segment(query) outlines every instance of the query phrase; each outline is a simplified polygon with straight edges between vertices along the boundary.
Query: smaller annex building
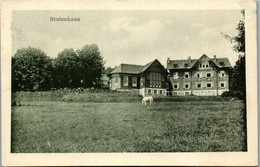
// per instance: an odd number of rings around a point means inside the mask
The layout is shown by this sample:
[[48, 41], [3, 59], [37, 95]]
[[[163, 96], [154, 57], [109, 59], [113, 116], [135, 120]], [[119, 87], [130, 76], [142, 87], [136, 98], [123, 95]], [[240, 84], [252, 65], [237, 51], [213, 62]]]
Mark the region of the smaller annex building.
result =
[[110, 73], [107, 75], [109, 78], [109, 89], [112, 90], [138, 90], [140, 95], [144, 96], [149, 95], [161, 95], [166, 96], [167, 73], [167, 71], [161, 63], [160, 63], [157, 59], [143, 66], [142, 65], [126, 64], [121, 64], [117, 67]]

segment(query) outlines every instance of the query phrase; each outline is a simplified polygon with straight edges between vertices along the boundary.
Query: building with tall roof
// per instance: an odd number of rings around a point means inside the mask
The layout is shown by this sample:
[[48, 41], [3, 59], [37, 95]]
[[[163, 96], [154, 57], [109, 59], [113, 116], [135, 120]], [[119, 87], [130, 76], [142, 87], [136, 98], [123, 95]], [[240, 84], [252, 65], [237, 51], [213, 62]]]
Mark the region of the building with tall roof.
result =
[[204, 96], [213, 96], [220, 95], [224, 92], [229, 90], [229, 73], [231, 66], [228, 58], [215, 58], [217, 57], [211, 58], [204, 54], [198, 59], [191, 59], [191, 57], [185, 60], [170, 60], [170, 58], [167, 59], [167, 69], [170, 73], [169, 79], [171, 84], [172, 90], [172, 95], [177, 96], [191, 95]]
[[167, 71], [160, 62], [157, 59], [143, 66], [142, 65], [126, 64], [121, 64], [117, 67], [110, 73], [108, 74], [109, 80], [109, 88], [112, 90], [138, 90], [141, 95], [143, 96], [148, 95], [166, 95], [166, 87]]

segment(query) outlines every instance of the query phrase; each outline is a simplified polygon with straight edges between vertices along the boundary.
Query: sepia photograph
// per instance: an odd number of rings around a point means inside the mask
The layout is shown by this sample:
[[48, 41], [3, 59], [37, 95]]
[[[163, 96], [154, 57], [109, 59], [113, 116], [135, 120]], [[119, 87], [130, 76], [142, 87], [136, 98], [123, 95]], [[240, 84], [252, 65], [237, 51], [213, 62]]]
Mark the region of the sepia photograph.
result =
[[45, 11], [14, 11], [12, 17], [12, 93], [11, 152], [62, 152], [152, 152], [247, 151], [246, 145], [245, 72], [245, 51], [244, 10], [208, 11], [198, 11], [193, 11]]
[[[39, 10], [33, 8], [29, 10], [12, 10], [10, 18], [10, 38], [8, 51], [9, 73], [9, 98], [10, 109], [8, 121], [9, 132], [8, 145], [10, 155], [21, 156], [25, 153], [35, 155], [39, 153], [55, 153], [59, 155], [65, 153], [80, 153], [84, 155], [90, 155], [98, 153], [122, 153], [122, 155], [149, 154], [168, 154], [173, 156], [177, 153], [228, 153], [241, 153], [241, 155], [251, 152], [249, 121], [249, 111], [256, 114], [257, 110], [250, 109], [248, 104], [254, 106], [253, 100], [249, 100], [250, 93], [248, 87], [252, 78], [250, 71], [256, 71], [256, 66], [248, 64], [257, 60], [255, 55], [251, 56], [252, 52], [247, 50], [247, 31], [256, 31], [256, 27], [246, 28], [247, 11], [245, 8], [223, 9], [169, 9], [165, 10], [145, 9], [115, 9], [57, 10], [53, 9]], [[252, 138], [257, 138], [254, 130]]]

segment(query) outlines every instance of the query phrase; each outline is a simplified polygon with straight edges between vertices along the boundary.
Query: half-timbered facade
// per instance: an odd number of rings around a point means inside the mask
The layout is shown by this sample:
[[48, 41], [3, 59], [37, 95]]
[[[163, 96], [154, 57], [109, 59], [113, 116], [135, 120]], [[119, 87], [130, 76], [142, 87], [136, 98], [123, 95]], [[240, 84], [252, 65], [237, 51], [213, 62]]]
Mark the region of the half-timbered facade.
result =
[[132, 90], [130, 89], [138, 90], [140, 94], [144, 96], [147, 95], [166, 95], [166, 87], [167, 71], [157, 59], [143, 66], [139, 65], [125, 64], [121, 64], [117, 67], [109, 74], [108, 73], [109, 81], [109, 88], [112, 90]]
[[185, 60], [173, 60], [167, 59], [167, 68], [170, 72], [170, 81], [172, 88], [172, 95], [177, 96], [191, 95], [204, 96], [213, 96], [220, 95], [224, 92], [229, 90], [229, 70], [231, 66], [228, 58], [216, 58], [216, 56], [211, 59], [204, 54], [198, 59], [193, 59], [189, 58]]

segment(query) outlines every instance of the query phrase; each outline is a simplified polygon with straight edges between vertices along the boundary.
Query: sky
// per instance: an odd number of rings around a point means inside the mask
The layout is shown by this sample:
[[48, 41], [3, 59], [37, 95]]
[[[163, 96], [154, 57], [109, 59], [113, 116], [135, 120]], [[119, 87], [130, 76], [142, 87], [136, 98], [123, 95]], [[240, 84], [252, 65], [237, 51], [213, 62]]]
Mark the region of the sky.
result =
[[[171, 60], [186, 59], [190, 56], [194, 59], [200, 58], [204, 53], [212, 59], [214, 55], [218, 58], [228, 57], [232, 66], [233, 66], [238, 58], [238, 54], [232, 50], [233, 45], [220, 34], [223, 33], [231, 36], [237, 36], [237, 32], [236, 27], [242, 17], [240, 10], [148, 10], [136, 11], [138, 10], [106, 11], [90, 10], [88, 11], [14, 11], [12, 15], [12, 55], [14, 55], [17, 49], [29, 47], [36, 47], [41, 49], [49, 56], [53, 58], [57, 57], [58, 53], [67, 48], [79, 49], [86, 45], [93, 44], [97, 44], [105, 61], [105, 66], [115, 67], [122, 63], [144, 65], [157, 58], [165, 67], [168, 56]], [[80, 21], [69, 22], [67, 21], [50, 21], [50, 17], [61, 17], [80, 18]]]

